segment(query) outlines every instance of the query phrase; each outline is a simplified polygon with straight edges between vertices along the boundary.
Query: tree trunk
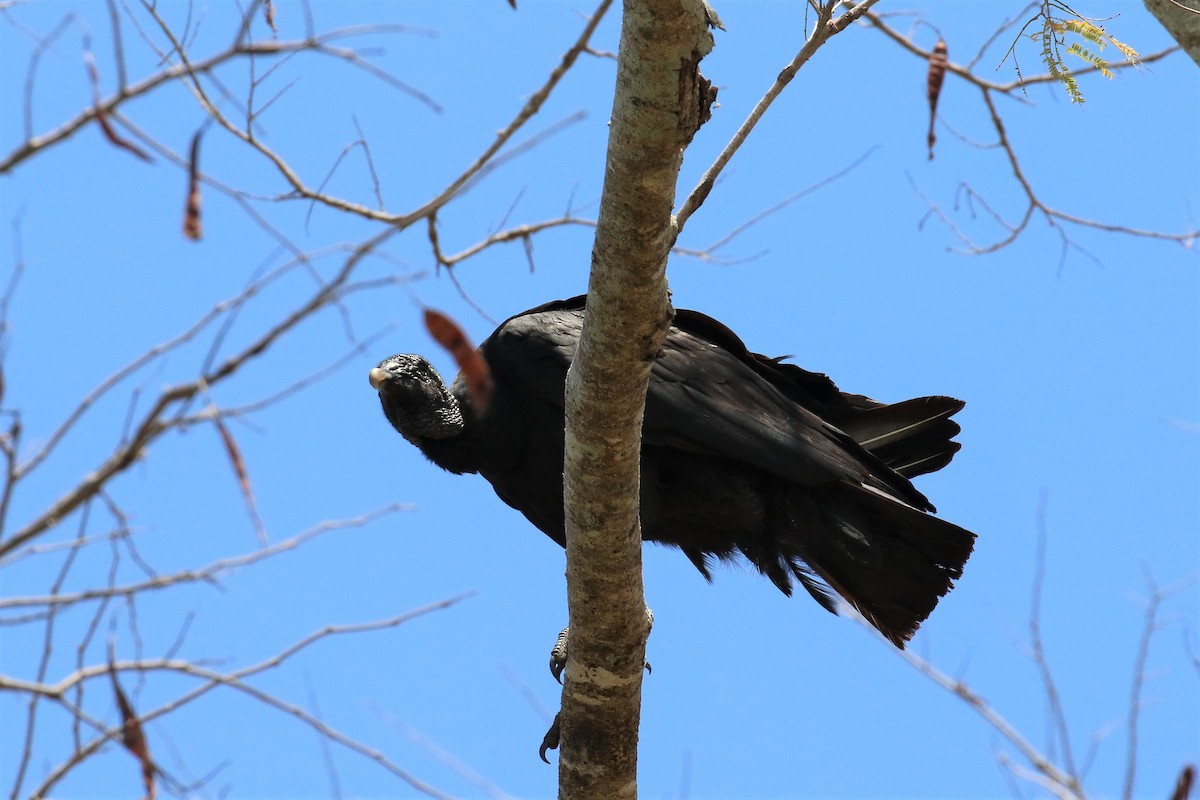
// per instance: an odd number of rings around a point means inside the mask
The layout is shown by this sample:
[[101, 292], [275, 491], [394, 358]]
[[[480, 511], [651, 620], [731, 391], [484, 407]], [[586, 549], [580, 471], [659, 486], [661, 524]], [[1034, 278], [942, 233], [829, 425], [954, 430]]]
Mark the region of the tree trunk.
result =
[[1145, 6], [1159, 21], [1187, 53], [1200, 65], [1200, 3], [1193, 2], [1188, 3], [1183, 0], [1144, 0]]
[[666, 292], [665, 265], [673, 237], [672, 208], [683, 151], [707, 113], [710, 91], [698, 70], [698, 62], [712, 47], [703, 0], [625, 0], [606, 168], [582, 338], [567, 379], [565, 485], [568, 605], [571, 626], [561, 712], [560, 798], [636, 798], [637, 733], [647, 625], [641, 575], [641, 539], [638, 515], [639, 457], [643, 409], [651, 364], [662, 343], [673, 312]]

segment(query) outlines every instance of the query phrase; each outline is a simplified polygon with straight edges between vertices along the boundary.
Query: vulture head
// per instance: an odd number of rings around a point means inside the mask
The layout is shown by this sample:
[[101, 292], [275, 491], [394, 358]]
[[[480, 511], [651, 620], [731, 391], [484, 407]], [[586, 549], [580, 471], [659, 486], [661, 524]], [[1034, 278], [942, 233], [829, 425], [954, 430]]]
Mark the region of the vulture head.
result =
[[457, 436], [463, 431], [464, 421], [459, 402], [430, 363], [420, 356], [409, 354], [397, 354], [383, 361], [369, 372], [370, 383], [378, 392], [385, 416], [394, 428], [408, 441], [421, 448], [431, 440], [443, 440]]

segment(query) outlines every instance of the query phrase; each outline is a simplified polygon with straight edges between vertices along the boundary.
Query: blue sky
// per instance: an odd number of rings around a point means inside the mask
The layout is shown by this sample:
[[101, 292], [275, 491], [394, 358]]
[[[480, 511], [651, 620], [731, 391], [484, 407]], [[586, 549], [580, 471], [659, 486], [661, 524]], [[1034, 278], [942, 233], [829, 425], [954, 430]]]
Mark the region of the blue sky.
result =
[[[926, 213], [931, 200], [980, 243], [1004, 237], [979, 206], [955, 205], [966, 182], [1008, 221], [1020, 218], [1024, 201], [1001, 152], [969, 146], [940, 123], [936, 160], [926, 160], [925, 65], [872, 29], [852, 28], [821, 51], [768, 113], [678, 243], [701, 250], [768, 208], [869, 154], [856, 169], [750, 228], [718, 251], [720, 263], [675, 256], [668, 271], [676, 305], [719, 317], [753, 348], [829, 374], [843, 389], [890, 401], [931, 393], [964, 398], [962, 451], [947, 469], [917, 481], [944, 517], [980, 535], [963, 579], [914, 639], [911, 649], [971, 686], [1037, 745], [1055, 754], [1046, 695], [1028, 649], [1040, 506], [1047, 536], [1041, 626], [1080, 768], [1094, 797], [1118, 796], [1124, 779], [1130, 685], [1151, 577], [1162, 588], [1195, 577], [1200, 566], [1200, 261], [1180, 244], [1070, 227], [1071, 250], [1039, 215], [1015, 244], [989, 256], [960, 255], [953, 233]], [[100, 620], [82, 663], [101, 664], [109, 635], [120, 658], [162, 657], [185, 631], [177, 655], [229, 670], [267, 658], [322, 626], [379, 620], [470, 592], [461, 602], [393, 629], [325, 640], [251, 682], [380, 752], [418, 778], [454, 796], [552, 797], [557, 773], [535, 754], [559, 695], [545, 662], [565, 615], [562, 551], [496, 498], [482, 479], [440, 473], [388, 427], [365, 375], [392, 352], [424, 351], [447, 376], [454, 369], [419, 326], [421, 304], [450, 313], [479, 341], [493, 328], [433, 266], [423, 223], [393, 239], [358, 271], [362, 280], [402, 276], [406, 282], [356, 295], [298, 328], [243, 374], [211, 392], [222, 408], [263, 398], [335, 361], [376, 331], [384, 336], [323, 381], [264, 411], [231, 421], [271, 541], [399, 502], [406, 509], [205, 582], [148, 593], [135, 603], [81, 604], [59, 615], [46, 683], [72, 673], [82, 630]], [[656, 615], [644, 691], [640, 773], [643, 798], [984, 798], [1040, 795], [998, 763], [1020, 757], [963, 702], [930, 683], [863, 627], [781, 594], [746, 568], [722, 568], [708, 586], [679, 553], [648, 547], [645, 593]], [[240, 291], [256, 270], [283, 264], [279, 243], [220, 193], [206, 188], [202, 243], [179, 235], [185, 175], [162, 157], [147, 165], [107, 144], [94, 124], [0, 178], [0, 260], [5, 278], [24, 259], [5, 344], [5, 409], [21, 408], [27, 456], [103, 378]], [[346, 146], [365, 133], [388, 211], [415, 209], [471, 163], [542, 82], [582, 27], [585, 5], [483, 2], [313, 2], [317, 29], [393, 21], [423, 29], [344, 41], [441, 106], [441, 112], [341, 61], [309, 54], [286, 61], [259, 87], [260, 102], [291, 85], [264, 115], [259, 135], [313, 185], [320, 184]], [[1178, 54], [1138, 70], [1084, 79], [1082, 109], [1051, 86], [997, 102], [1026, 176], [1048, 206], [1102, 222], [1174, 233], [1196, 228], [1200, 204], [1200, 131], [1197, 65]], [[367, 758], [320, 739], [293, 716], [232, 691], [216, 691], [146, 729], [155, 758], [185, 783], [220, 767], [198, 796], [409, 796], [413, 790]], [[519, 140], [583, 111], [585, 116], [491, 174], [438, 217], [443, 251], [460, 251], [502, 226], [596, 212], [614, 62], [584, 57]], [[204, 425], [160, 439], [108, 492], [129, 516], [140, 556], [163, 575], [259, 548], [219, 435]], [[90, 34], [105, 96], [116, 88], [108, 14], [101, 3], [30, 2], [7, 9], [0, 25], [4, 157], [22, 142], [27, 67], [35, 42], [73, 9], [78, 15], [40, 59], [31, 101], [34, 133], [54, 129], [90, 102], [80, 43]], [[1199, 597], [1194, 583], [1165, 601], [1148, 655], [1138, 736], [1137, 797], [1164, 797], [1183, 763], [1200, 753]], [[720, 105], [685, 156], [682, 197], [803, 41], [800, 3], [719, 4], [726, 25], [702, 71], [720, 87]], [[164, 386], [194, 378], [217, 334], [212, 328], [106, 395], [14, 495], [6, 535], [32, 518], [113, 452], [136, 391], [139, 414]], [[578, 226], [538, 237], [532, 272], [520, 244], [493, 247], [456, 270], [461, 289], [494, 320], [585, 288], [590, 232]], [[337, 247], [367, 238], [375, 225], [288, 199], [254, 206], [328, 277], [342, 264]], [[918, 9], [964, 63], [1020, 5], [1008, 2], [883, 4], [879, 10]], [[268, 198], [287, 190], [272, 166], [215, 128], [205, 136], [201, 166], [216, 179]], [[180, 152], [205, 115], [177, 83], [127, 105], [125, 117]], [[219, 349], [226, 357], [313, 292], [312, 274], [297, 269], [273, 284], [239, 313]], [[136, 797], [141, 781], [133, 759], [112, 744], [54, 789], [60, 797]], [[1087, 2], [1078, 7], [1144, 54], [1171, 44], [1140, 4]], [[941, 120], [972, 141], [995, 140], [978, 91], [951, 76], [940, 99]], [[71, 753], [70, 719], [44, 705], [24, 792]], [[0, 627], [0, 675], [32, 681], [43, 642], [40, 625]], [[49, 593], [62, 553], [0, 564], [2, 597]], [[140, 710], [152, 708], [198, 685], [189, 677], [155, 672], [122, 680]], [[361, 150], [352, 151], [326, 185], [327, 192], [373, 206], [375, 192]], [[221, 6], [194, 8], [196, 56], [227, 46], [237, 19]], [[80, 552], [63, 590], [105, 585], [113, 553], [103, 541]], [[20, 753], [28, 697], [0, 692], [0, 752]], [[130, 81], [157, 70], [157, 59], [130, 23], [123, 27]], [[104, 677], [88, 684], [84, 708], [110, 726], [119, 719]], [[1004, 83], [1015, 77], [1001, 42], [979, 61], [978, 74]], [[279, 3], [280, 39], [303, 35], [301, 7]], [[244, 97], [249, 71], [244, 61], [218, 73], [234, 97]], [[892, 23], [928, 48], [937, 34], [904, 15]], [[69, 541], [81, 528], [75, 513], [42, 541]], [[597, 32], [597, 48], [616, 49], [616, 12]], [[1025, 75], [1040, 72], [1034, 44], [1018, 51]], [[113, 522], [98, 506], [87, 531], [101, 537]], [[117, 583], [143, 575], [122, 550]], [[188, 7], [165, 2], [164, 14], [182, 28]], [[0, 776], [11, 787], [16, 759], [4, 756]]]

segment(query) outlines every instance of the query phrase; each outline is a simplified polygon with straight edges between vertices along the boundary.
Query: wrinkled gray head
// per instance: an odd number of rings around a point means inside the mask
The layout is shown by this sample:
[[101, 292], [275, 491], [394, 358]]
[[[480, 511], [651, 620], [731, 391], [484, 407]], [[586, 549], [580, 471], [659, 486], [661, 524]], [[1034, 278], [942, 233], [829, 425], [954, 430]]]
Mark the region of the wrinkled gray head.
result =
[[423, 440], [451, 438], [462, 431], [464, 423], [459, 404], [431, 364], [420, 356], [409, 354], [397, 354], [383, 361], [369, 372], [370, 383], [378, 392], [385, 415], [394, 428], [413, 444], [421, 446]]

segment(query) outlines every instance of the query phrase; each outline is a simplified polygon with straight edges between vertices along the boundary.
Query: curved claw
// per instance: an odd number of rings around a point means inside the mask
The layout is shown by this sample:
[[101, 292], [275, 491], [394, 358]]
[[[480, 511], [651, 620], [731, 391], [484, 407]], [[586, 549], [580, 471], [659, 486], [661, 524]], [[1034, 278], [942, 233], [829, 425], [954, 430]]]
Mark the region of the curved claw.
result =
[[555, 718], [550, 728], [547, 732], [539, 748], [539, 756], [543, 762], [549, 764], [546, 754], [548, 750], [556, 750], [560, 742], [560, 715], [556, 714]]
[[567, 659], [567, 643], [569, 627], [563, 629], [559, 634], [550, 654], [549, 665], [550, 670], [553, 676], [558, 683], [562, 683], [561, 676], [566, 667]]

